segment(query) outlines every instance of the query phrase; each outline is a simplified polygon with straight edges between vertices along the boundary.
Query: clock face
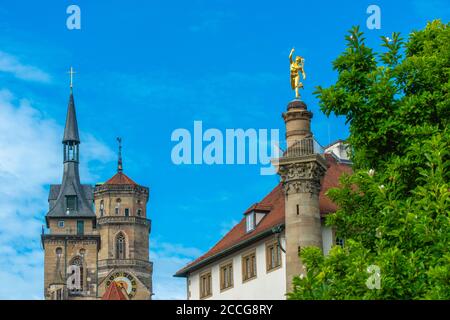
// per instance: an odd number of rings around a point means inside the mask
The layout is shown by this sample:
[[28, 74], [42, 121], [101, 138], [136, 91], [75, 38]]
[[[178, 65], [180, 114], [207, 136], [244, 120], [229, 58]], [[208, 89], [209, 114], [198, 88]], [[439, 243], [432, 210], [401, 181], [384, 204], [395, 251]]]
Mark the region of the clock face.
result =
[[129, 273], [119, 271], [114, 273], [110, 276], [106, 282], [106, 289], [110, 286], [112, 282], [115, 282], [119, 287], [123, 287], [127, 293], [130, 299], [134, 297], [136, 293], [137, 289], [137, 283], [136, 279]]

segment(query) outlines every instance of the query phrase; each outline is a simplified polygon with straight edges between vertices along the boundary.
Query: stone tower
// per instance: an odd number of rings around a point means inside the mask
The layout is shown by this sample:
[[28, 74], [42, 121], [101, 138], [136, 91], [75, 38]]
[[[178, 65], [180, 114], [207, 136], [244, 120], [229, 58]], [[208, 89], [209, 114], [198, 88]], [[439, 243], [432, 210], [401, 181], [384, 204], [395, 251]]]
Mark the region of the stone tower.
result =
[[99, 286], [99, 296], [103, 296], [104, 292], [113, 284], [125, 289], [128, 299], [152, 299], [152, 274], [153, 266], [149, 259], [149, 235], [151, 227], [151, 222], [147, 217], [146, 205], [149, 197], [149, 189], [136, 183], [123, 173], [121, 151], [121, 139], [119, 139], [119, 157], [117, 173], [105, 183], [97, 185], [94, 192], [94, 199], [99, 231], [102, 241], [102, 246], [99, 252], [98, 264]]
[[79, 174], [79, 148], [80, 142], [73, 93], [71, 88], [63, 140], [63, 165], [64, 169], [62, 183], [57, 185], [51, 185], [48, 199], [49, 203], [49, 210], [46, 216], [46, 225], [49, 230], [45, 234], [44, 230], [41, 238], [44, 250], [44, 293], [45, 299], [95, 299], [97, 295], [97, 257], [100, 246], [100, 237], [96, 229], [96, 218], [93, 208], [93, 188], [89, 185], [81, 185]]
[[286, 127], [286, 137], [287, 147], [278, 164], [279, 168], [278, 173], [281, 177], [285, 195], [285, 219], [286, 251], [286, 271], [287, 291], [291, 292], [293, 276], [305, 273], [299, 258], [299, 252], [302, 247], [315, 246], [322, 248], [321, 222], [320, 218], [319, 197], [321, 182], [327, 168], [325, 159], [318, 152], [310, 127], [312, 112], [308, 111], [306, 104], [302, 101], [297, 99], [288, 103], [287, 112], [282, 114]]

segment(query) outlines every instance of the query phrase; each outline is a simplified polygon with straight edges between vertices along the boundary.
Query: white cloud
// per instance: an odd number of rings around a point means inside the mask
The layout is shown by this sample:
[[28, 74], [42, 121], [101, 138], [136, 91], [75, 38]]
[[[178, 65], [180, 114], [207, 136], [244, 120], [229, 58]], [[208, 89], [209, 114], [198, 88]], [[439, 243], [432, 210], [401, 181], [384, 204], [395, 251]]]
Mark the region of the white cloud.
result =
[[19, 79], [31, 81], [42, 82], [47, 83], [51, 81], [51, 76], [47, 73], [40, 69], [34, 66], [28, 65], [22, 63], [14, 56], [4, 52], [0, 50], [0, 72], [10, 73], [15, 77]]
[[183, 245], [164, 242], [153, 241], [151, 246], [150, 257], [154, 263], [153, 280], [153, 290], [155, 294], [154, 299], [186, 299], [186, 278], [174, 278], [173, 276], [176, 272], [194, 259], [201, 255], [201, 251], [196, 248], [183, 246]]
[[[61, 140], [63, 132], [63, 127], [53, 120], [45, 117], [25, 99], [17, 99], [10, 91], [2, 89], [0, 93], [0, 242], [0, 284], [0, 299], [42, 299], [43, 293], [43, 252], [40, 241], [41, 226], [44, 222], [44, 216], [48, 209], [47, 197], [49, 184], [60, 182], [62, 173], [62, 149]], [[113, 153], [109, 148], [92, 136], [86, 135], [86, 144], [82, 145], [82, 162], [81, 171], [86, 173], [83, 177], [83, 182], [89, 177], [88, 181], [93, 182], [96, 176], [88, 168], [87, 163], [95, 161], [106, 162], [112, 159]], [[85, 135], [81, 134], [82, 140]]]

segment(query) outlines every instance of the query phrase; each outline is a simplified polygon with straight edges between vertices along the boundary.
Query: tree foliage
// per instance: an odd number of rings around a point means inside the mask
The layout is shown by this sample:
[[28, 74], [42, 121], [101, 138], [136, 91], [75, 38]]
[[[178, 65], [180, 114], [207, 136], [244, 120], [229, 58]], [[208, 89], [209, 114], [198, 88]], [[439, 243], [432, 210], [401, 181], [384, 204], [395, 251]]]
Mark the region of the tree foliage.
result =
[[[304, 248], [300, 256], [307, 269], [307, 276], [295, 278], [291, 299], [450, 299], [450, 95], [450, 26], [437, 20], [429, 23], [424, 30], [411, 33], [405, 43], [397, 32], [390, 39], [382, 38], [383, 53], [377, 54], [366, 45], [362, 32], [355, 26], [346, 38], [348, 48], [333, 62], [333, 67], [338, 73], [337, 83], [327, 88], [318, 87], [316, 93], [320, 101], [321, 109], [328, 115], [332, 113], [346, 117], [350, 127], [349, 143], [351, 148], [354, 174], [341, 177], [341, 187], [328, 190], [328, 195], [340, 208], [327, 218], [327, 224], [335, 226], [339, 237], [346, 239], [344, 247], [335, 246], [325, 258], [318, 248]], [[372, 265], [380, 269], [380, 289], [369, 289], [367, 281], [373, 275], [366, 269]]]

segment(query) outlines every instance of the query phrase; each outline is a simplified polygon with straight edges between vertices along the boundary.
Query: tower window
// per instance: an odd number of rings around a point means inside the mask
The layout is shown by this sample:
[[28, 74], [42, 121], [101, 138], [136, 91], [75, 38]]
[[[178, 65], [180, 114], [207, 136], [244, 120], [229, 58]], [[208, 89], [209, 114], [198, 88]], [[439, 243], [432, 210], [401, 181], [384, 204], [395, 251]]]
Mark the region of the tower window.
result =
[[[83, 291], [84, 279], [84, 270], [83, 266], [82, 257], [78, 256], [77, 256], [73, 258], [70, 264], [71, 265], [73, 265], [79, 267], [79, 274], [80, 286], [78, 289], [74, 289], [73, 288], [72, 293], [80, 292]], [[71, 284], [75, 284], [75, 279], [73, 279]], [[73, 275], [75, 272], [75, 270], [73, 270], [72, 273]]]
[[66, 196], [66, 207], [67, 211], [76, 211], [77, 209], [77, 197], [75, 196]]
[[121, 232], [117, 235], [116, 240], [116, 259], [125, 259], [126, 257], [126, 243], [124, 234]]
[[55, 251], [58, 258], [60, 258], [62, 255], [62, 248], [59, 247], [55, 249], [57, 250]]
[[115, 214], [118, 215], [120, 214], [120, 209], [121, 199], [119, 198], [117, 198], [116, 201]]
[[84, 233], [84, 221], [82, 220], [78, 220], [77, 223], [77, 235], [83, 235]]
[[70, 160], [74, 160], [75, 156], [74, 147], [71, 145], [69, 145], [68, 148], [68, 159]]
[[56, 292], [56, 300], [63, 300], [63, 293], [62, 289], [58, 289]]
[[142, 209], [138, 208], [140, 209], [137, 209], [137, 216], [141, 216], [142, 214]]
[[64, 228], [64, 221], [62, 220], [60, 221], [58, 221], [58, 227], [60, 228]]
[[100, 216], [103, 216], [104, 214], [104, 202], [105, 201], [101, 200], [100, 205]]
[[64, 161], [78, 161], [78, 145], [73, 143], [73, 142], [68, 143], [70, 144], [65, 144], [64, 149]]
[[125, 216], [127, 216], [128, 218], [129, 214], [129, 208], [125, 208]]

